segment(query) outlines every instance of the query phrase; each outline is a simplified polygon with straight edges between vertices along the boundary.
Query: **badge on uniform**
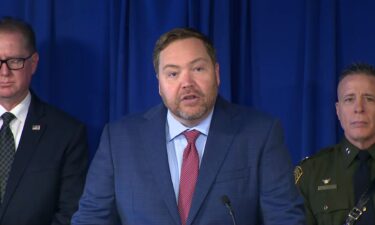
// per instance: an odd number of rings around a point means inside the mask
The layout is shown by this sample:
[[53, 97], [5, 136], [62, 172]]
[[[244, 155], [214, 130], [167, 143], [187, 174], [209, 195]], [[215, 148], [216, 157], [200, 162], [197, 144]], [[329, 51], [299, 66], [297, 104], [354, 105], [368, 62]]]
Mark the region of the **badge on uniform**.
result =
[[331, 178], [324, 178], [326, 179], [322, 179], [322, 181], [323, 185], [319, 185], [318, 187], [318, 191], [328, 190], [337, 189], [337, 184], [330, 184], [331, 180]]

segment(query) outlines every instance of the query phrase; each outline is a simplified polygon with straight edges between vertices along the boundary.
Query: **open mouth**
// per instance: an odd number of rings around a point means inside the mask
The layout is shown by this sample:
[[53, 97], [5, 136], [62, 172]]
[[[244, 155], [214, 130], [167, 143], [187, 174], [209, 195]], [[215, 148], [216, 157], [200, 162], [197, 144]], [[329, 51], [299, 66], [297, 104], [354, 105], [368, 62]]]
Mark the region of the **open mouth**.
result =
[[190, 100], [195, 99], [198, 97], [195, 95], [186, 95], [188, 96], [184, 96], [183, 99], [184, 100]]
[[186, 95], [182, 97], [181, 102], [185, 103], [186, 104], [193, 104], [197, 102], [199, 98], [198, 95], [192, 94], [188, 94], [190, 95]]

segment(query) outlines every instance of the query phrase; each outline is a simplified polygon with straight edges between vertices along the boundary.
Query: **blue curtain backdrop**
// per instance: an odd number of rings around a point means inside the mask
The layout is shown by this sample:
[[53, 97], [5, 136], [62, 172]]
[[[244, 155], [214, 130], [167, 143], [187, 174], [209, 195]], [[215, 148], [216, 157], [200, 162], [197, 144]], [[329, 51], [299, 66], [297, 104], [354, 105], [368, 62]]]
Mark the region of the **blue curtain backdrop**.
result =
[[362, 61], [375, 64], [375, 13], [375, 1], [368, 0], [155, 0], [0, 0], [0, 16], [8, 15], [21, 18], [32, 24], [36, 32], [40, 63], [31, 87], [40, 97], [66, 111], [85, 123], [88, 127], [91, 156], [95, 152], [103, 125], [126, 114], [142, 111], [160, 102], [155, 75], [152, 65], [152, 52], [155, 41], [163, 33], [175, 27], [194, 27], [208, 35], [216, 45], [221, 71], [221, 95], [234, 102], [255, 107], [280, 119], [284, 127], [288, 146], [295, 164], [305, 156], [310, 155], [324, 146], [333, 144], [340, 139], [342, 132], [335, 114], [336, 89], [338, 74], [348, 63]]

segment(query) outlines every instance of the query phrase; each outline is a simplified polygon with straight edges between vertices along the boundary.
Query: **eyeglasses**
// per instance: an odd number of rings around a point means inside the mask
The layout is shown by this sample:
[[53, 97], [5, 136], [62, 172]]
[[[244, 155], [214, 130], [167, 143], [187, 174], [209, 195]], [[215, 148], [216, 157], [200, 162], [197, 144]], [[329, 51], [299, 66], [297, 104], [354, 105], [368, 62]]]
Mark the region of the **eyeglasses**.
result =
[[4, 62], [6, 64], [9, 70], [18, 70], [24, 68], [24, 65], [25, 61], [32, 57], [33, 53], [32, 54], [25, 58], [11, 58], [4, 60], [0, 60], [0, 70]]

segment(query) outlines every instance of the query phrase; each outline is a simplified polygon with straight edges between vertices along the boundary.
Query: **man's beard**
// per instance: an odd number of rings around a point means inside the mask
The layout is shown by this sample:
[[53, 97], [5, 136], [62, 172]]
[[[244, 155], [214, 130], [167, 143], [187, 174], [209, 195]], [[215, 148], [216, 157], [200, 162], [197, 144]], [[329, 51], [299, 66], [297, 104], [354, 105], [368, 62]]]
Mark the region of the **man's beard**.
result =
[[200, 108], [196, 111], [198, 112], [192, 113], [184, 112], [184, 111], [179, 108], [181, 107], [177, 107], [175, 114], [179, 117], [185, 120], [189, 121], [193, 121], [201, 118], [209, 111], [208, 106], [207, 104], [203, 104], [203, 105], [198, 107]]

